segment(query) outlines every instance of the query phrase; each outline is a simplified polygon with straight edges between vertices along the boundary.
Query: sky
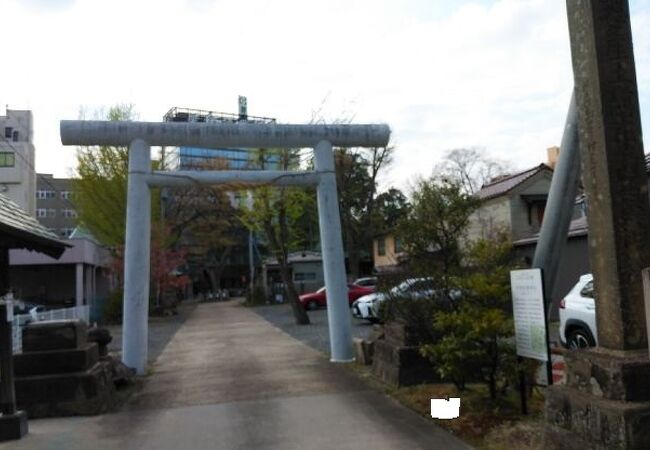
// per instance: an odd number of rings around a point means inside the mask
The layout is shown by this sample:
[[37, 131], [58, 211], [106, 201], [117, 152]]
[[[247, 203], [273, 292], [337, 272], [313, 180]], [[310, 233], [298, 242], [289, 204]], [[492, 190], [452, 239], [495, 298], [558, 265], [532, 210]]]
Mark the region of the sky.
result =
[[[82, 110], [88, 115], [116, 104], [133, 104], [140, 120], [157, 121], [173, 106], [236, 113], [238, 94], [248, 97], [248, 114], [276, 118], [281, 123], [306, 123], [316, 114], [328, 121], [352, 118], [354, 123], [387, 123], [392, 129], [391, 143], [396, 147], [394, 165], [383, 177], [382, 185], [403, 187], [417, 175], [428, 176], [447, 150], [463, 147], [481, 147], [487, 157], [507, 161], [521, 170], [544, 162], [548, 146], [559, 145], [573, 85], [565, 0], [109, 0], [0, 0], [4, 59], [0, 73], [0, 115], [4, 115], [4, 108], [33, 110], [37, 171], [70, 177], [75, 164], [75, 148], [61, 146], [58, 130], [60, 119], [78, 119]], [[650, 5], [645, 0], [630, 0], [642, 116], [645, 130], [650, 126]]]

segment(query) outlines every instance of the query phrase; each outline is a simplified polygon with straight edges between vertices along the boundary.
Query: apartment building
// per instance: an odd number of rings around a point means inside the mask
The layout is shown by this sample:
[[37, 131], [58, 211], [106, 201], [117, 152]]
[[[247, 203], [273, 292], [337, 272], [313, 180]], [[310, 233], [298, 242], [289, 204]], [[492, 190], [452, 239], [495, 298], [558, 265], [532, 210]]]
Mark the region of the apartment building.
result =
[[34, 217], [36, 208], [35, 193], [36, 188], [35, 159], [35, 148], [33, 142], [33, 117], [31, 111], [25, 110], [11, 110], [7, 109], [5, 115], [0, 117], [0, 192], [18, 205], [30, 215]]
[[36, 217], [38, 221], [59, 237], [66, 239], [70, 237], [77, 224], [77, 213], [72, 202], [72, 179], [66, 178], [56, 178], [51, 174], [37, 174], [37, 188], [35, 193], [36, 205]]

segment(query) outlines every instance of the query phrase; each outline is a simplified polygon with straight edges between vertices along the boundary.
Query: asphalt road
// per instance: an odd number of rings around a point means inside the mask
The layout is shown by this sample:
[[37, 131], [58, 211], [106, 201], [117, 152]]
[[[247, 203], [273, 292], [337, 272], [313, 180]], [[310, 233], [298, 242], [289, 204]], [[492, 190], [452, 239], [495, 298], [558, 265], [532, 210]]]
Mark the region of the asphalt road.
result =
[[[328, 355], [330, 354], [329, 333], [327, 317], [327, 310], [323, 308], [321, 309], [308, 311], [311, 324], [306, 326], [296, 324], [289, 304], [280, 304], [278, 305], [261, 306], [251, 308], [251, 310], [258, 314], [275, 326], [281, 329], [286, 333], [311, 347]], [[372, 333], [373, 326], [367, 321], [354, 318], [351, 314], [352, 332], [353, 337], [366, 338]]]

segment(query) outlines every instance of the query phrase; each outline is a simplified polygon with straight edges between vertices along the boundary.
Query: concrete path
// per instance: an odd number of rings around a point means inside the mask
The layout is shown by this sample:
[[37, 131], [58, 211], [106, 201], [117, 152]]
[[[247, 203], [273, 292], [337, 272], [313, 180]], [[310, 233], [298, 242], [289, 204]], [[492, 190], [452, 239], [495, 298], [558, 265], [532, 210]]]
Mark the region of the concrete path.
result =
[[371, 390], [345, 369], [329, 363], [323, 355], [287, 335], [250, 310], [231, 302], [198, 305], [152, 366], [153, 372], [140, 392], [134, 396], [120, 413], [94, 417], [32, 420], [29, 424], [31, 433], [22, 440], [0, 445], [0, 449], [93, 449], [139, 449], [284, 449], [464, 449], [469, 447], [433, 424], [381, 394]]

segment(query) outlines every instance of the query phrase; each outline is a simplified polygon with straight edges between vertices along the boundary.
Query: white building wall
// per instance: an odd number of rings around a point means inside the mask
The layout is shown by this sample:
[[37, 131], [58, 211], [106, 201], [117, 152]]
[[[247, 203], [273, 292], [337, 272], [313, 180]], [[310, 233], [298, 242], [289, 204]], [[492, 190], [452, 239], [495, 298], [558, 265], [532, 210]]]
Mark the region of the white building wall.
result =
[[[20, 206], [32, 216], [35, 216], [36, 197], [35, 148], [33, 144], [33, 119], [31, 111], [7, 110], [6, 115], [0, 117], [0, 191]], [[13, 155], [14, 165], [9, 167], [4, 163], [6, 155]]]

